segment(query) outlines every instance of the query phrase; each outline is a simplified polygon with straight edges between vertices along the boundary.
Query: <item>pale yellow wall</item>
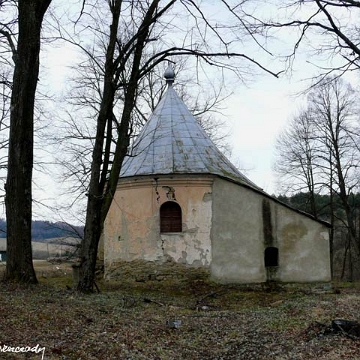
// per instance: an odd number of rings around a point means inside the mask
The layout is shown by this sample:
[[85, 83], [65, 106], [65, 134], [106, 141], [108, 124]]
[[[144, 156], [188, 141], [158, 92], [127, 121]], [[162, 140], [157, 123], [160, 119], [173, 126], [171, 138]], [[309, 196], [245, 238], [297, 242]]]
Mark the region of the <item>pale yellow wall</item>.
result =
[[[105, 266], [110, 266], [120, 260], [130, 261], [137, 259], [163, 262], [168, 259], [195, 266], [209, 266], [211, 261], [211, 244], [210, 239], [212, 199], [211, 190], [212, 178], [182, 177], [159, 177], [156, 181], [152, 178], [138, 178], [131, 181], [120, 181], [119, 185], [105, 223], [103, 238], [105, 251]], [[160, 234], [159, 211], [161, 204], [169, 200], [169, 186], [175, 190], [175, 197], [182, 209], [183, 229], [182, 233], [168, 234]]]
[[262, 282], [268, 279], [264, 261], [265, 241], [263, 223], [263, 204], [264, 200], [270, 203], [273, 246], [279, 248], [279, 265], [275, 272], [273, 279], [286, 282], [330, 281], [330, 265], [328, 231], [324, 225], [286, 207], [260, 194], [239, 185], [217, 178], [213, 186], [213, 223], [211, 235], [213, 260], [211, 266], [211, 273], [215, 279], [226, 282]]

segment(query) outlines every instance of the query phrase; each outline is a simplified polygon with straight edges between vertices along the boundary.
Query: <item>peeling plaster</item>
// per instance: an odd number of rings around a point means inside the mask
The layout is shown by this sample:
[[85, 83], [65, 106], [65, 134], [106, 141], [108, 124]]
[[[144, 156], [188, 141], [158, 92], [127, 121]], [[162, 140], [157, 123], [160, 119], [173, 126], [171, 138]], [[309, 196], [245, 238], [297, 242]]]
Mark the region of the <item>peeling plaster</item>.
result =
[[204, 202], [212, 201], [212, 192], [208, 192], [204, 194], [203, 199]]
[[[110, 208], [106, 223], [106, 239], [108, 252], [107, 260], [117, 261], [141, 259], [161, 262], [170, 259], [191, 265], [198, 264], [208, 267], [211, 262], [211, 247], [210, 236], [212, 212], [211, 190], [212, 178], [187, 177], [177, 178], [169, 177], [165, 179], [160, 177], [128, 182], [118, 189], [115, 195], [115, 200]], [[175, 200], [181, 206], [183, 219], [183, 233], [160, 234], [160, 219], [159, 210], [162, 204], [170, 199]], [[111, 234], [115, 235], [117, 247], [114, 245], [115, 241]], [[117, 203], [121, 204], [121, 208], [116, 207]], [[118, 240], [120, 235], [122, 241]], [[204, 197], [207, 201], [203, 201]]]
[[[163, 263], [169, 260], [191, 266], [209, 267], [213, 277], [221, 282], [236, 282], [240, 283], [261, 282], [273, 277], [265, 267], [264, 260], [264, 249], [266, 244], [273, 245], [279, 248], [279, 268], [275, 280], [284, 281], [330, 281], [329, 242], [327, 228], [322, 224], [317, 222], [251, 190], [220, 178], [170, 175], [156, 179], [142, 177], [124, 181], [119, 185], [105, 224], [104, 233], [105, 264], [110, 265], [122, 260], [130, 261], [139, 259], [159, 263]], [[159, 207], [168, 200], [169, 189], [176, 193], [176, 199], [182, 210], [183, 233], [160, 234]]]

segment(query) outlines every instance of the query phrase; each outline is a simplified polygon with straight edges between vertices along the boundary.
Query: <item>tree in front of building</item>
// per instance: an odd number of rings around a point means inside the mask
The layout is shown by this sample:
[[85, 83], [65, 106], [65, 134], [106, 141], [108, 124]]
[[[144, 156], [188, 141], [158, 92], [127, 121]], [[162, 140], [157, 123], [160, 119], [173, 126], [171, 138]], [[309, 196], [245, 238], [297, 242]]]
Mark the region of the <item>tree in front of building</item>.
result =
[[[234, 8], [224, 2], [220, 4], [234, 22], [232, 28], [228, 23], [228, 17], [224, 18], [224, 24], [220, 25], [220, 16], [215, 22], [204, 14], [206, 5], [185, 1], [174, 1], [126, 2], [115, 0], [108, 3], [107, 26], [101, 27], [102, 31], [96, 32], [99, 27], [91, 26], [86, 28], [95, 29], [93, 35], [102, 45], [103, 53], [92, 54], [84, 47], [94, 64], [100, 58], [104, 60], [104, 67], [98, 78], [100, 86], [100, 102], [95, 106], [96, 128], [93, 137], [93, 146], [87, 197], [87, 210], [78, 289], [87, 292], [93, 290], [97, 249], [104, 222], [115, 192], [123, 160], [127, 154], [131, 133], [131, 124], [142, 79], [160, 64], [178, 56], [194, 57], [194, 68], [209, 65], [224, 71], [231, 71], [237, 76], [241, 78], [250, 67], [257, 68], [277, 76], [251, 57], [247, 55], [235, 43], [242, 46], [247, 36], [266, 53], [260, 45], [254, 33], [239, 19], [247, 14], [241, 6]], [[84, 14], [90, 14], [86, 6], [93, 8], [95, 3], [86, 2]], [[96, 18], [93, 10], [90, 17], [99, 23], [103, 19]], [[185, 19], [181, 22], [175, 21], [176, 15]], [[193, 23], [191, 28], [183, 28], [184, 24]]]
[[[39, 60], [41, 29], [44, 16], [52, 0], [19, 0], [17, 5], [18, 13], [18, 32], [15, 40], [9, 31], [6, 36], [11, 50], [14, 63], [14, 70], [11, 93], [9, 145], [6, 186], [6, 196], [5, 200], [7, 223], [7, 259], [5, 279], [35, 284], [37, 280], [32, 261], [31, 234], [32, 206], [32, 187], [34, 116], [35, 96], [39, 72]], [[7, 30], [2, 27], [2, 35]]]

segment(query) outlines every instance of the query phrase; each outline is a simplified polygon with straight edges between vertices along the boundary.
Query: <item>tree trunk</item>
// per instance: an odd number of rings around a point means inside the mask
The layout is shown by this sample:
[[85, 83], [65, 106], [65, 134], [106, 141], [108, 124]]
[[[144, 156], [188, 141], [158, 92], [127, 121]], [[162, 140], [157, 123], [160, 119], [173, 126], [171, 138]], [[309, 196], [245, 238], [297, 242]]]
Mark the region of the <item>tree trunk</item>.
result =
[[130, 78], [126, 86], [123, 112], [118, 130], [118, 136], [115, 153], [107, 183], [101, 181], [108, 173], [108, 169], [101, 166], [109, 163], [108, 159], [104, 159], [104, 142], [106, 123], [113, 119], [113, 103], [115, 95], [115, 86], [112, 80], [116, 71], [114, 64], [114, 52], [116, 41], [121, 1], [116, 1], [112, 7], [113, 21], [107, 50], [105, 70], [105, 77], [102, 101], [98, 121], [91, 171], [84, 238], [82, 242], [80, 276], [76, 289], [82, 292], [89, 292], [93, 291], [98, 246], [105, 219], [111, 204], [117, 185], [122, 163], [126, 155], [129, 142], [129, 128], [133, 109], [135, 105], [137, 88], [143, 52], [150, 29], [150, 27], [154, 20], [153, 16], [156, 11], [159, 0], [153, 0], [145, 16], [137, 34], [137, 39], [134, 47]]
[[[351, 207], [349, 203], [349, 196], [346, 190], [346, 184], [343, 172], [342, 171], [340, 153], [339, 149], [336, 145], [335, 149], [336, 159], [336, 164], [338, 180], [339, 192], [339, 197], [342, 204], [345, 212], [350, 246], [349, 251], [351, 262], [351, 281], [360, 279], [360, 253], [357, 242], [356, 237], [356, 228], [354, 219]], [[351, 252], [353, 248], [354, 252]]]
[[114, 2], [111, 7], [112, 17], [112, 23], [110, 27], [110, 35], [106, 55], [104, 82], [102, 100], [100, 106], [99, 115], [97, 121], [97, 130], [92, 157], [91, 172], [88, 197], [86, 219], [84, 234], [84, 238], [81, 245], [81, 263], [79, 281], [76, 285], [77, 290], [84, 292], [91, 292], [94, 287], [97, 252], [103, 225], [101, 218], [105, 186], [104, 175], [106, 179], [108, 168], [101, 168], [104, 163], [108, 164], [107, 160], [103, 159], [103, 151], [106, 126], [107, 122], [112, 120], [113, 112], [112, 114], [115, 91], [115, 86], [113, 79], [115, 70], [114, 63], [114, 57], [121, 6], [121, 1], [119, 0]]
[[11, 101], [8, 170], [6, 186], [6, 197], [5, 201], [7, 222], [7, 259], [5, 279], [27, 283], [37, 283], [32, 261], [31, 232], [32, 210], [32, 180], [33, 158], [33, 124], [35, 96], [39, 70], [40, 35], [43, 18], [51, 0], [19, 0], [18, 4], [19, 30], [17, 51], [14, 55], [15, 63]]
[[330, 210], [330, 224], [331, 226], [329, 235], [330, 255], [331, 279], [332, 278], [333, 280], [334, 276], [334, 239], [335, 217], [334, 197], [333, 186], [333, 172], [331, 158], [331, 152], [330, 155], [330, 184], [329, 188], [330, 192], [330, 204], [329, 202]]

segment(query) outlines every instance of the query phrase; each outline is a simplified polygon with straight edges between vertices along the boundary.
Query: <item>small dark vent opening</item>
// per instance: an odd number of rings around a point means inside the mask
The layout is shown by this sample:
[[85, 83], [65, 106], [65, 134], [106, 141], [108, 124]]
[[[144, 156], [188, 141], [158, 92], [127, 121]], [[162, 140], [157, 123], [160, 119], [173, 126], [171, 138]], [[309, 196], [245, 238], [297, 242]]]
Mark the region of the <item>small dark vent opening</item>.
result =
[[265, 250], [265, 257], [264, 255], [265, 263], [265, 267], [269, 267], [278, 266], [278, 255], [279, 253], [278, 248], [274, 247], [267, 247]]

